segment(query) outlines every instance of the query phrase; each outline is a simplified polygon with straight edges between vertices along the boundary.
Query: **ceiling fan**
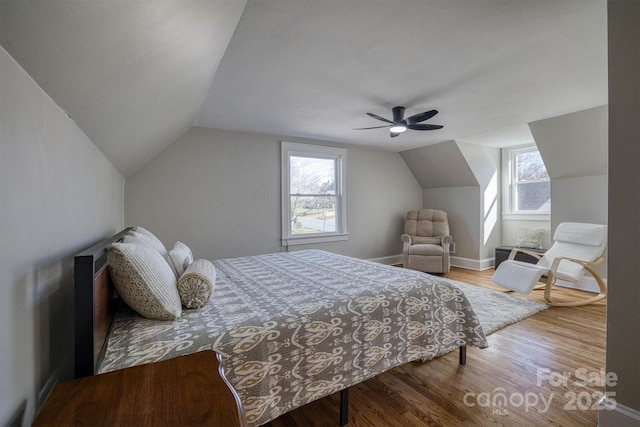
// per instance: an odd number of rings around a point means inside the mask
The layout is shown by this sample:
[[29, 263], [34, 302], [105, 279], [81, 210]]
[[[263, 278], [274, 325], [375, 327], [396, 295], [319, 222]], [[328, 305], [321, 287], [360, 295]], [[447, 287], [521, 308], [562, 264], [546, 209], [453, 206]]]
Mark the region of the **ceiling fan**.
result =
[[389, 125], [361, 128], [357, 128], [353, 130], [362, 130], [382, 128], [390, 128], [390, 137], [396, 137], [408, 129], [415, 130], [435, 130], [440, 129], [444, 126], [440, 125], [422, 124], [422, 122], [431, 118], [437, 114], [437, 110], [426, 111], [422, 113], [416, 114], [408, 118], [404, 119], [404, 115], [405, 107], [397, 106], [392, 109], [393, 121], [372, 113], [365, 113], [369, 116], [381, 121], [389, 123]]

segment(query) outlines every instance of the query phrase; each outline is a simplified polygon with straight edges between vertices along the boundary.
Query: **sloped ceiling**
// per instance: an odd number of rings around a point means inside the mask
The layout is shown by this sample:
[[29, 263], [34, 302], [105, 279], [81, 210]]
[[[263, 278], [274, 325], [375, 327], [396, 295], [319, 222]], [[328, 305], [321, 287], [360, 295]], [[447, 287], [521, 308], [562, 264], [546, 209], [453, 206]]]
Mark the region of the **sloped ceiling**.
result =
[[473, 171], [467, 162], [456, 141], [448, 141], [446, 142], [432, 145], [425, 147], [403, 151], [400, 154], [422, 188], [459, 187], [474, 186], [478, 186], [479, 183]]
[[123, 175], [127, 176], [143, 163], [169, 144], [190, 127], [209, 89], [212, 79], [243, 10], [246, 2], [235, 0], [24, 0], [13, 1], [1, 0], [0, 5], [0, 39], [4, 47], [80, 127]]
[[[530, 127], [538, 148], [544, 160], [545, 166], [551, 179], [601, 175], [607, 175], [608, 171], [608, 106], [602, 106], [531, 123]], [[578, 158], [580, 161], [570, 161]]]
[[[474, 135], [484, 134], [477, 142], [499, 144], [501, 130], [607, 103], [606, 0], [322, 0], [99, 0], [0, 0], [0, 43], [84, 131], [126, 177], [193, 124], [208, 127], [360, 144], [399, 152], [451, 140], [474, 142]], [[356, 131], [352, 128], [385, 125], [364, 114], [370, 112], [389, 118], [394, 105], [405, 105], [408, 115], [435, 108], [440, 113], [428, 122], [445, 125], [440, 131], [408, 132], [391, 140], [387, 129]], [[487, 132], [497, 131], [499, 136], [487, 138]]]

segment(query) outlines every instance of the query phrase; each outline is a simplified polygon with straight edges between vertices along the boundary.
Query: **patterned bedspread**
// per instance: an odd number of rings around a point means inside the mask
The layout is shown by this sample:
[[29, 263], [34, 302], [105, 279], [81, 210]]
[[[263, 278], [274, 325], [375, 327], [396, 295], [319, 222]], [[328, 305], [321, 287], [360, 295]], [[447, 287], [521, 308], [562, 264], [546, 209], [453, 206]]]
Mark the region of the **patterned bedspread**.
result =
[[410, 270], [378, 264], [316, 250], [305, 250], [214, 261], [217, 273], [214, 293], [207, 305], [200, 309], [188, 310], [176, 321], [159, 321], [142, 318], [125, 306], [117, 315], [99, 371], [105, 372], [204, 350], [213, 349], [222, 355], [227, 378], [241, 398], [249, 425], [263, 424], [295, 408], [360, 382], [409, 361], [430, 359], [462, 345], [486, 347], [487, 343], [477, 318], [465, 296], [445, 279]]

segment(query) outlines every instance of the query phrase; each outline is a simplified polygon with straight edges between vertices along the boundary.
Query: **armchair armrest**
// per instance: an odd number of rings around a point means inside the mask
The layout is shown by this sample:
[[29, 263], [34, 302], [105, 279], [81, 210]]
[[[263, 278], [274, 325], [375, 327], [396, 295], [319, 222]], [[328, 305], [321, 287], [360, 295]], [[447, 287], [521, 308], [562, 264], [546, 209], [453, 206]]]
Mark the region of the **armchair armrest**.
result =
[[411, 245], [412, 241], [411, 236], [407, 234], [403, 234], [402, 236], [401, 234], [401, 240], [403, 243], [403, 264], [404, 268], [408, 268], [408, 252], [409, 248]]
[[449, 251], [449, 248], [453, 240], [452, 236], [446, 235], [442, 237], [441, 241], [441, 245], [446, 253], [450, 252]]
[[523, 253], [531, 256], [537, 259], [538, 260], [542, 259], [542, 254], [531, 251], [526, 250], [526, 249], [519, 248], [515, 248], [513, 249], [512, 249], [509, 255], [508, 259], [511, 260], [515, 259], [516, 256], [518, 252], [522, 252]]

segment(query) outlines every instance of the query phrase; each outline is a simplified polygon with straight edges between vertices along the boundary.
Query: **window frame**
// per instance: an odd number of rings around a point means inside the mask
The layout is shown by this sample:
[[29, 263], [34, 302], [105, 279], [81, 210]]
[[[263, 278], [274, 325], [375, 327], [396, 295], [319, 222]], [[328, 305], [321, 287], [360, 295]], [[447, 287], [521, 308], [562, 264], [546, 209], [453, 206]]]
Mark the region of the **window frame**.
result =
[[[535, 143], [508, 147], [502, 148], [502, 159], [503, 215], [503, 219], [534, 220], [546, 220], [550, 219], [551, 211], [516, 210], [516, 185], [517, 181], [515, 165], [515, 159], [517, 155], [528, 152], [540, 152]], [[550, 177], [548, 180], [541, 180], [551, 183]]]
[[[347, 203], [346, 188], [347, 157], [348, 149], [342, 148], [281, 141], [281, 214], [282, 224], [281, 243], [283, 247], [307, 244], [332, 242], [348, 240], [347, 221]], [[333, 159], [335, 163], [335, 188], [336, 208], [335, 232], [312, 233], [298, 235], [292, 234], [291, 225], [290, 156], [324, 159]]]

